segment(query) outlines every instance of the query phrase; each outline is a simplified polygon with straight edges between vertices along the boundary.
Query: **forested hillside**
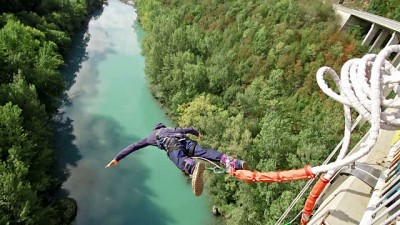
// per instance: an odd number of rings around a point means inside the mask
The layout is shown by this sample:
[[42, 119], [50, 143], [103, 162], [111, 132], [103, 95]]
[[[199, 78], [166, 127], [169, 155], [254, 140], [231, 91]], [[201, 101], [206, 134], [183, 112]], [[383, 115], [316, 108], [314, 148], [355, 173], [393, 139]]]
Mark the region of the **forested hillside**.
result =
[[374, 14], [382, 16], [388, 18], [398, 21], [400, 21], [400, 5], [398, 0], [371, 0], [369, 5], [368, 6], [367, 11]]
[[72, 217], [74, 212], [69, 212], [63, 201], [56, 201], [52, 197], [53, 191], [58, 187], [53, 172], [55, 160], [53, 141], [53, 132], [50, 126], [51, 117], [56, 111], [61, 95], [64, 90], [64, 82], [59, 70], [64, 61], [63, 57], [70, 47], [72, 35], [84, 25], [85, 18], [97, 8], [101, 7], [103, 0], [64, 1], [50, 0], [30, 0], [26, 1], [12, 0], [0, 0], [0, 166], [0, 224], [67, 224]]
[[[242, 0], [225, 1], [211, 0], [198, 1], [158, 0], [136, 0], [141, 23], [146, 32], [143, 47], [146, 63], [145, 69], [154, 95], [166, 109], [179, 126], [194, 126], [205, 134], [202, 144], [247, 160], [253, 169], [259, 171], [270, 171], [302, 168], [307, 164], [319, 166], [343, 137], [343, 107], [320, 92], [315, 77], [318, 68], [327, 65], [339, 71], [344, 62], [353, 57], [361, 55], [367, 51], [354, 36], [358, 33], [343, 33], [338, 30], [338, 20], [331, 5], [319, 0], [304, 1]], [[213, 175], [207, 177], [208, 190], [211, 195], [212, 203], [219, 208], [227, 224], [274, 224], [302, 188], [305, 182], [247, 184], [228, 177]], [[287, 218], [293, 218], [302, 208], [305, 201], [301, 201]], [[352, 136], [356, 141], [360, 133]]]

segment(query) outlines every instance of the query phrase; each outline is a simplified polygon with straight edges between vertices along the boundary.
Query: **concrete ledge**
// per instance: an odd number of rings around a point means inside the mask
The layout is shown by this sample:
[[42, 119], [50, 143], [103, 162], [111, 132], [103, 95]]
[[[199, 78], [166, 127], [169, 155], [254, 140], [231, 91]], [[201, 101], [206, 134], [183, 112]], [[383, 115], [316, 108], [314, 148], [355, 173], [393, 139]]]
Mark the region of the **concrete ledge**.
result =
[[[322, 203], [317, 210], [308, 224], [311, 225], [318, 225], [323, 222], [329, 225], [334, 225], [338, 224], [342, 225], [359, 224], [360, 221], [370, 200], [372, 188], [362, 181], [352, 176], [340, 176], [335, 179], [322, 197]], [[357, 161], [367, 163], [372, 167], [376, 169], [382, 170], [380, 163], [387, 155], [392, 145], [392, 141], [397, 131], [391, 131], [381, 130], [377, 142], [369, 154]], [[352, 154], [360, 149], [360, 144], [364, 142], [368, 135], [365, 136], [353, 149]]]

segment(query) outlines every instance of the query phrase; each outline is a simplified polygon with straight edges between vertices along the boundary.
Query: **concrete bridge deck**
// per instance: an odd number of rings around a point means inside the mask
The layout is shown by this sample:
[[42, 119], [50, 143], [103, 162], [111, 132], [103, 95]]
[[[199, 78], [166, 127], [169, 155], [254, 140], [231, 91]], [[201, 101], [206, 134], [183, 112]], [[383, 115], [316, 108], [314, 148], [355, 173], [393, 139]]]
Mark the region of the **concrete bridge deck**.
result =
[[354, 16], [363, 20], [368, 21], [371, 23], [374, 23], [380, 26], [397, 32], [400, 33], [400, 22], [383, 17], [369, 13], [362, 11], [351, 9], [340, 5], [334, 4], [333, 6], [336, 11], [341, 15], [343, 23], [342, 25], [347, 22], [350, 16]]
[[[373, 189], [363, 181], [353, 176], [339, 176], [327, 190], [322, 198], [322, 202], [308, 224], [311, 225], [318, 225], [322, 224], [329, 225], [358, 225], [360, 222], [368, 206]], [[376, 144], [368, 155], [359, 160], [359, 162], [364, 163], [380, 171], [383, 169], [382, 162], [388, 154], [389, 150], [394, 142], [398, 139], [398, 133], [395, 131], [391, 131], [381, 130]], [[360, 149], [360, 145], [366, 137], [351, 151], [354, 153]]]

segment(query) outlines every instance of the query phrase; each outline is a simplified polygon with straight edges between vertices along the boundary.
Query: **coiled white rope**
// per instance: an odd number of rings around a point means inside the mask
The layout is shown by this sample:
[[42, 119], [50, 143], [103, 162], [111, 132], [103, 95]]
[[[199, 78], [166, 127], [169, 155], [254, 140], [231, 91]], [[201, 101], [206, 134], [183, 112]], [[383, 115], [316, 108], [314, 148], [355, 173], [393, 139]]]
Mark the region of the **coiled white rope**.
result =
[[[385, 48], [378, 54], [368, 54], [360, 59], [351, 59], [343, 65], [341, 72], [341, 79], [331, 67], [322, 67], [317, 72], [317, 82], [323, 92], [344, 105], [345, 123], [344, 137], [341, 142], [332, 153], [336, 153], [337, 148], [342, 144], [341, 149], [336, 161], [327, 165], [327, 160], [321, 166], [313, 167], [312, 172], [317, 175], [322, 172], [327, 172], [324, 176], [326, 179], [330, 179], [338, 169], [355, 161], [368, 154], [375, 144], [380, 129], [392, 130], [396, 130], [400, 129], [399, 116], [398, 112], [382, 112], [381, 107], [398, 109], [400, 106], [400, 102], [393, 99], [386, 99], [384, 95], [384, 90], [388, 88], [393, 90], [395, 94], [400, 95], [400, 88], [398, 83], [400, 82], [400, 72], [386, 59], [394, 52], [400, 53], [400, 45], [393, 45]], [[371, 123], [368, 139], [361, 145], [361, 149], [357, 153], [345, 158], [349, 147], [351, 131], [354, 129], [358, 122], [354, 123], [351, 128], [351, 108], [355, 108], [360, 116]], [[310, 186], [312, 182], [309, 182], [291, 205], [275, 224], [280, 224], [288, 214], [291, 209], [304, 193], [306, 188]], [[327, 85], [324, 79], [326, 73], [330, 75], [341, 93], [339, 95]]]
[[[351, 59], [344, 64], [341, 70], [341, 75], [340, 79], [334, 70], [329, 67], [323, 67], [318, 70], [317, 75], [317, 82], [323, 92], [337, 101], [343, 104], [345, 109], [345, 125], [344, 144], [336, 162], [314, 167], [310, 170], [315, 174], [329, 171], [330, 174], [344, 166], [354, 162], [364, 156], [368, 154], [376, 142], [380, 129], [391, 130], [400, 130], [400, 115], [397, 111], [393, 112], [383, 111], [382, 108], [386, 109], [391, 108], [396, 109], [400, 109], [400, 104], [392, 99], [387, 99], [384, 95], [384, 90], [388, 88], [392, 89], [398, 96], [400, 92], [399, 87], [400, 77], [400, 73], [387, 59], [393, 52], [400, 53], [400, 45], [391, 45], [383, 49], [378, 55], [372, 54], [368, 54], [360, 59]], [[357, 152], [344, 158], [347, 152], [351, 133], [351, 121], [350, 108], [354, 108], [361, 116], [371, 124], [368, 137], [361, 145], [361, 149]], [[331, 76], [340, 91], [340, 95], [333, 91], [325, 82], [324, 77], [326, 73]]]

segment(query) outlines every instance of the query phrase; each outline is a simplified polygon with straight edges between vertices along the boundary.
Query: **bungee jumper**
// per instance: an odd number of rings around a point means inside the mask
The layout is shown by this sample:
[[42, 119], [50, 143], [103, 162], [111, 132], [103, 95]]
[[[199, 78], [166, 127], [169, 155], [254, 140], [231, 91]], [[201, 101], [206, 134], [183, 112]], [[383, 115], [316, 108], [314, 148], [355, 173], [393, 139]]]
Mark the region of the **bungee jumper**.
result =
[[166, 151], [168, 157], [175, 165], [187, 175], [191, 176], [192, 180], [192, 188], [195, 196], [200, 196], [202, 193], [204, 188], [203, 175], [205, 168], [204, 162], [200, 161], [195, 161], [194, 158], [202, 158], [208, 161], [220, 163], [226, 166], [227, 171], [246, 170], [250, 170], [247, 162], [232, 157], [212, 149], [207, 149], [200, 145], [195, 141], [188, 137], [186, 134], [191, 134], [199, 138], [202, 136], [199, 131], [191, 127], [183, 128], [175, 128], [167, 127], [162, 123], [157, 123], [148, 136], [139, 141], [129, 145], [119, 152], [105, 167], [106, 168], [117, 165], [119, 161], [135, 151], [148, 146], [155, 146], [162, 150]]

